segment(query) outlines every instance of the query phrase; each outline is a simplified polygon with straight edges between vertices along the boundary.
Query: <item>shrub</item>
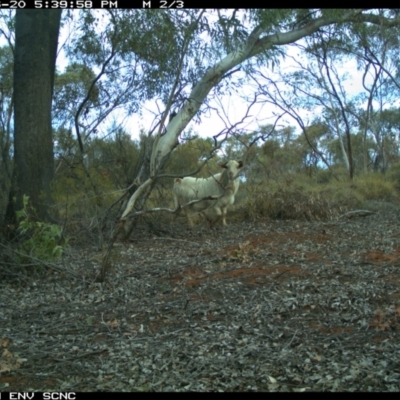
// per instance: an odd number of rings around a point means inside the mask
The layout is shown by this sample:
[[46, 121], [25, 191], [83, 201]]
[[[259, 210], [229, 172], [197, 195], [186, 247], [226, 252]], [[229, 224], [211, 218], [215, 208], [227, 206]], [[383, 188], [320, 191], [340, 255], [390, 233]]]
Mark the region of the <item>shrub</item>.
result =
[[386, 173], [386, 177], [388, 181], [393, 182], [396, 188], [399, 189], [400, 189], [400, 163], [396, 163], [390, 167]]
[[242, 201], [238, 202], [238, 207], [243, 220], [262, 218], [312, 220], [332, 220], [347, 211], [359, 207], [365, 198], [351, 186], [355, 185], [333, 180], [325, 185], [317, 184], [313, 178], [303, 177], [305, 175], [293, 174], [282, 176], [280, 183], [271, 180], [255, 183], [248, 182], [242, 186], [242, 194], [247, 192], [245, 197]]
[[[62, 232], [60, 227], [56, 225], [35, 220], [34, 215], [31, 215], [28, 209], [29, 196], [23, 196], [23, 206], [22, 210], [16, 212], [18, 224], [18, 232], [22, 239], [18, 249], [20, 254], [18, 259], [22, 263], [30, 262], [30, 257], [34, 257], [40, 260], [45, 261], [53, 260], [58, 258], [62, 255], [64, 248], [58, 244], [61, 240], [62, 236]], [[30, 209], [34, 213], [35, 209]]]
[[364, 175], [355, 179], [353, 184], [356, 191], [363, 196], [365, 200], [389, 200], [393, 198], [395, 194], [395, 187], [394, 183], [389, 181], [385, 179], [383, 175], [378, 173], [369, 173], [371, 174]]

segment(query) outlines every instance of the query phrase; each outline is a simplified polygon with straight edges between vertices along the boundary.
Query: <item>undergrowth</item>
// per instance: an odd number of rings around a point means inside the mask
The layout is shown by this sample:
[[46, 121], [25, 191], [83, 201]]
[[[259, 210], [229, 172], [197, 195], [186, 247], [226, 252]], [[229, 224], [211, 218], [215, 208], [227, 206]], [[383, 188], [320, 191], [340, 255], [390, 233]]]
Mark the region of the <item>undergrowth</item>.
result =
[[383, 174], [370, 174], [357, 177], [352, 181], [348, 180], [342, 181], [333, 179], [321, 184], [321, 177], [311, 178], [298, 174], [287, 174], [278, 180], [271, 179], [265, 182], [250, 181], [243, 184], [241, 188], [242, 193], [238, 196], [235, 216], [235, 220], [253, 220], [261, 218], [312, 220], [331, 220], [350, 210], [360, 208], [365, 201], [372, 200], [390, 201], [396, 197], [395, 183], [389, 179], [385, 179]]
[[23, 196], [23, 208], [16, 212], [17, 216], [18, 227], [17, 231], [19, 235], [16, 256], [17, 260], [22, 264], [31, 263], [33, 258], [43, 261], [50, 261], [60, 258], [68, 241], [64, 239], [63, 245], [60, 244], [63, 238], [61, 228], [57, 225], [45, 222], [38, 221], [34, 214], [35, 210], [28, 206], [29, 196]]

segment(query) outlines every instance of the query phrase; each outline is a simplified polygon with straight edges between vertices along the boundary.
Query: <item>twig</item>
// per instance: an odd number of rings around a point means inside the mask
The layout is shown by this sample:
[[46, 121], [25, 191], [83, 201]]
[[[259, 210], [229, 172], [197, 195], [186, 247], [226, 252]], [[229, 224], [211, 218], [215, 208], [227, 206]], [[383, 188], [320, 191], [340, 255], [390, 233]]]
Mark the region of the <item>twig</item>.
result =
[[348, 219], [355, 217], [364, 217], [368, 216], [372, 214], [376, 214], [376, 212], [367, 210], [354, 210], [341, 215], [337, 218], [339, 219], [344, 217]]
[[296, 328], [296, 330], [292, 338], [289, 343], [288, 343], [284, 346], [283, 347], [283, 348], [288, 347], [290, 346], [294, 339], [296, 335], [298, 330]]

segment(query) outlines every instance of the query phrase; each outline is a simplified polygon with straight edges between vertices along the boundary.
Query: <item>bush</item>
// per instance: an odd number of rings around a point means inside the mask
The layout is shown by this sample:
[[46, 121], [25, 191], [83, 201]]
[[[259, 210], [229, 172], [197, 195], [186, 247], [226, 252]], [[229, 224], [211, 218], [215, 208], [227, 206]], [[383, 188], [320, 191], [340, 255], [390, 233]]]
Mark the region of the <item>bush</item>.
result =
[[293, 174], [289, 174], [285, 176], [282, 176], [279, 183], [271, 180], [262, 182], [255, 183], [247, 182], [239, 191], [247, 192], [245, 197], [242, 201], [238, 202], [238, 207], [243, 220], [262, 218], [312, 220], [331, 220], [335, 218], [349, 210], [359, 207], [364, 200], [363, 195], [354, 189], [355, 186], [346, 182], [340, 182], [333, 180], [324, 186], [317, 184], [313, 178], [308, 178], [303, 175]]
[[[64, 248], [58, 244], [62, 238], [62, 232], [60, 227], [56, 225], [35, 220], [34, 216], [30, 215], [28, 209], [29, 196], [23, 196], [23, 209], [16, 212], [18, 224], [18, 232], [22, 239], [19, 245], [19, 261], [22, 263], [26, 263], [31, 262], [31, 257], [34, 257], [40, 260], [45, 261], [53, 260], [58, 258], [62, 255]], [[32, 208], [33, 213], [36, 211]]]
[[390, 167], [386, 173], [386, 179], [394, 184], [397, 189], [400, 189], [400, 163], [396, 163]]
[[382, 174], [378, 173], [369, 173], [371, 174], [364, 175], [355, 179], [353, 184], [355, 189], [359, 194], [363, 196], [365, 200], [390, 200], [394, 198], [395, 194], [395, 187], [394, 183], [384, 179], [386, 178]]
[[337, 180], [345, 182], [349, 179], [349, 174], [345, 167], [338, 166], [334, 166], [336, 167], [332, 167], [329, 169], [319, 169], [315, 176], [317, 184], [328, 184], [326, 183], [337, 181]]

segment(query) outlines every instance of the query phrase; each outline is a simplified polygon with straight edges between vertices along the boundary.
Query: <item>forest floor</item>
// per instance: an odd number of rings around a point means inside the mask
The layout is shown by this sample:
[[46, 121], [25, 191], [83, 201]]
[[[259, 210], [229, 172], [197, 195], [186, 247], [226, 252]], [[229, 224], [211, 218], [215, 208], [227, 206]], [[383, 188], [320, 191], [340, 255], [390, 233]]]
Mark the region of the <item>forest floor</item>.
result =
[[73, 246], [56, 266], [41, 278], [5, 279], [0, 280], [0, 391], [360, 391], [400, 391], [400, 206], [392, 203], [370, 203], [368, 209], [376, 213], [364, 217], [344, 218], [329, 222], [315, 222], [272, 220], [231, 224], [213, 231], [200, 226], [189, 232], [181, 219], [152, 232], [147, 229], [137, 229], [129, 242], [117, 244], [113, 268], [105, 284], [93, 283], [99, 268], [100, 255], [95, 249]]

